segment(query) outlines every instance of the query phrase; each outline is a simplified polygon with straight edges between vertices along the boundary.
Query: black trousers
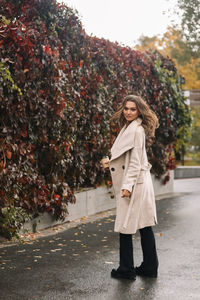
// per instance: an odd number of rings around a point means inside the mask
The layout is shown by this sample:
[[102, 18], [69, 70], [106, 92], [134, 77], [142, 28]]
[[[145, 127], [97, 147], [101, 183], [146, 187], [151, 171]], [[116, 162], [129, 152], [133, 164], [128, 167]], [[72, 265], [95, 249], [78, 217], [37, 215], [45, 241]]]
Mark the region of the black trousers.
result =
[[[153, 231], [151, 227], [147, 227], [140, 229], [141, 243], [141, 245], [143, 254], [143, 258], [142, 267], [143, 268], [147, 271], [153, 271], [151, 272], [157, 271], [158, 265], [158, 260], [156, 248], [155, 239]], [[124, 234], [120, 233], [120, 267], [119, 265], [120, 270], [125, 272], [134, 270], [133, 248], [132, 234]]]

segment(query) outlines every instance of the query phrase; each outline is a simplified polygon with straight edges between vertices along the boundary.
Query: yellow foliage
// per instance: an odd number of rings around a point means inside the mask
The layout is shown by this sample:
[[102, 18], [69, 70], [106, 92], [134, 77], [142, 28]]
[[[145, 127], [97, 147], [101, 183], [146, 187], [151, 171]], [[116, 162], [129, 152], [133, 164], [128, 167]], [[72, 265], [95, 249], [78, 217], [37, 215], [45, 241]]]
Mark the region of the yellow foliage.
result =
[[200, 80], [197, 75], [200, 74], [200, 58], [195, 58], [191, 57], [189, 48], [187, 48], [187, 45], [182, 36], [180, 31], [175, 28], [169, 27], [167, 31], [163, 36], [156, 36], [150, 37], [142, 36], [139, 40], [139, 44], [135, 48], [141, 51], [157, 50], [165, 56], [167, 56], [173, 60], [176, 65], [179, 74], [181, 74], [185, 79], [185, 83], [182, 88], [186, 90], [195, 89], [200, 89]]
[[[177, 66], [178, 71], [185, 79], [185, 84], [183, 85], [183, 89], [187, 90], [196, 89], [200, 89], [200, 79], [198, 79], [197, 66], [198, 65], [200, 65], [200, 58], [194, 59], [195, 58], [191, 58], [190, 62], [182, 66], [176, 64]], [[199, 70], [199, 74], [200, 72], [200, 68], [198, 68]]]

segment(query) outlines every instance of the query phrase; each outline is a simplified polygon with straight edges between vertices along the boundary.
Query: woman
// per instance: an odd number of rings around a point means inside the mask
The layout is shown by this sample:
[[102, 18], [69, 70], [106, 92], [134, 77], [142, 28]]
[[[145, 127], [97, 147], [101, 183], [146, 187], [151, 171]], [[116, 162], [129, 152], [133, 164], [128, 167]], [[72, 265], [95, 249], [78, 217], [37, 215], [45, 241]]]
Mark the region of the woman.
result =
[[[150, 141], [154, 136], [155, 130], [158, 126], [158, 120], [155, 114], [149, 107], [142, 98], [136, 95], [130, 95], [125, 98], [121, 107], [113, 116], [110, 120], [117, 120], [122, 128], [111, 149], [111, 158], [109, 162], [109, 166], [112, 178], [114, 191], [116, 199], [116, 217], [114, 230], [120, 234], [120, 261], [118, 269], [112, 269], [111, 276], [115, 278], [125, 278], [135, 280], [137, 275], [142, 276], [157, 277], [158, 261], [154, 235], [151, 227], [157, 223], [155, 200], [153, 187], [150, 172], [151, 165], [148, 162], [145, 146], [145, 140]], [[139, 228], [141, 239], [141, 243], [143, 254], [143, 261], [139, 267], [134, 268], [132, 234], [135, 234]]]

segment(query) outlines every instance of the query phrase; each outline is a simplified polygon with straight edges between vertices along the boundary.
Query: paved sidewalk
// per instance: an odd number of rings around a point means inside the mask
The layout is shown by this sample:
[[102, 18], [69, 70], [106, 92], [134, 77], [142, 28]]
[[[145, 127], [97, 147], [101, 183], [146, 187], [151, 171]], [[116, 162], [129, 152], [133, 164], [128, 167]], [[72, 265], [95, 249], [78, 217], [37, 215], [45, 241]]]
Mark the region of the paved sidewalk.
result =
[[[115, 280], [110, 277], [111, 268], [118, 266], [118, 234], [113, 232], [114, 210], [86, 219], [82, 219], [82, 224], [73, 224], [75, 226], [62, 231], [55, 229], [54, 236], [50, 230], [48, 235], [25, 243], [27, 244], [7, 246], [0, 249], [0, 300], [28, 300], [35, 299], [44, 300], [89, 299], [122, 300], [131, 299], [154, 300], [176, 300], [200, 299], [200, 241], [199, 237], [200, 219], [200, 179], [193, 179], [175, 180], [175, 197], [157, 201], [158, 220], [160, 224], [154, 227], [160, 264], [158, 279], [145, 279], [138, 277], [134, 282], [127, 280]], [[140, 264], [142, 258], [139, 235], [134, 236], [134, 249], [135, 265]]]

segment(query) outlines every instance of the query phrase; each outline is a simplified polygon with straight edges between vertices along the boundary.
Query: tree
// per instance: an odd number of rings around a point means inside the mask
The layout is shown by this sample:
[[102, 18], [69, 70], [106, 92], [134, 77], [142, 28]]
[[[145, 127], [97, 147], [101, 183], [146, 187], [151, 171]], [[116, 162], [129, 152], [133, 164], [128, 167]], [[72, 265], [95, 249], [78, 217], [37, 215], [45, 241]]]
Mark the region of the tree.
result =
[[200, 17], [200, 1], [198, 0], [189, 0], [191, 1], [185, 0], [178, 0], [178, 6], [181, 12], [182, 18], [182, 28], [188, 42], [188, 44], [191, 48], [196, 57], [199, 57], [200, 51], [200, 21], [199, 23]]
[[151, 37], [141, 36], [138, 41], [140, 42], [135, 46], [139, 50], [147, 51], [151, 49], [155, 49], [160, 51], [164, 56], [169, 56], [175, 63], [179, 73], [181, 75], [185, 78], [185, 84], [183, 85], [183, 89], [200, 89], [200, 58], [195, 57], [193, 52], [187, 42], [182, 31], [180, 29], [173, 27], [168, 27], [167, 31], [162, 37], [156, 36]]

